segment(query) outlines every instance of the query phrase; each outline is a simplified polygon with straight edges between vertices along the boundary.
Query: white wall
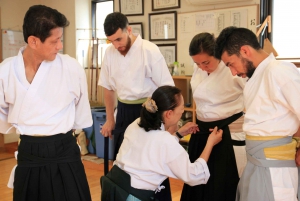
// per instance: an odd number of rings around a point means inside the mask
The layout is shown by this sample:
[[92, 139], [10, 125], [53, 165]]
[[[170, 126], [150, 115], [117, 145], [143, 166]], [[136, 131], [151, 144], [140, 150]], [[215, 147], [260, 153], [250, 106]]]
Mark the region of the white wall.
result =
[[40, 2], [40, 0], [0, 0], [1, 16], [1, 28], [4, 29], [8, 29], [18, 31], [22, 31], [23, 18], [25, 14], [29, 7]]
[[[143, 24], [144, 34], [144, 38], [148, 40], [149, 38], [149, 25], [148, 20], [149, 16], [147, 15], [150, 13], [155, 13], [171, 11], [177, 11], [177, 15], [178, 13], [182, 13], [200, 11], [218, 9], [223, 8], [227, 8], [241, 6], [251, 5], [256, 4], [260, 4], [260, 0], [250, 0], [242, 2], [229, 3], [213, 5], [194, 5], [188, 4], [186, 0], [180, 0], [181, 4], [181, 8], [176, 9], [172, 9], [157, 11], [152, 11], [152, 1], [148, 0], [144, 0], [144, 15], [134, 16], [128, 16], [129, 23], [138, 22], [142, 22]], [[119, 2], [120, 1], [116, 0], [115, 1], [114, 7], [115, 11], [120, 11], [119, 6]], [[177, 41], [160, 42], [156, 41], [154, 42], [158, 44], [165, 43], [173, 43]], [[178, 50], [178, 55], [180, 52], [180, 50]]]
[[[91, 0], [0, 0], [1, 16], [1, 29], [8, 29], [18, 31], [22, 31], [23, 19], [26, 12], [30, 6], [38, 4], [42, 4], [53, 8], [64, 14], [70, 22], [70, 24], [64, 31], [64, 53], [68, 54], [72, 57], [76, 58], [76, 47], [78, 38], [81, 37], [80, 33], [75, 29], [80, 28], [91, 28]], [[79, 34], [79, 36], [76, 35]]]

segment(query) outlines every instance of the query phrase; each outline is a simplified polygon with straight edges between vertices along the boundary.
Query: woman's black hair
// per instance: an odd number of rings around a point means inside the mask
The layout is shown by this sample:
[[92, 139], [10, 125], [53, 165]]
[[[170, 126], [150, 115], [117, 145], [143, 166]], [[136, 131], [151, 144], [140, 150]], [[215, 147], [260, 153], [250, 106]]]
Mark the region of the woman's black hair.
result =
[[190, 43], [189, 50], [189, 55], [192, 56], [202, 53], [206, 53], [207, 54], [210, 56], [214, 56], [215, 54], [215, 40], [214, 35], [206, 32], [202, 32], [204, 33], [200, 33], [194, 36]]
[[156, 89], [153, 93], [151, 99], [154, 100], [158, 108], [156, 112], [154, 113], [149, 112], [145, 107], [142, 107], [140, 118], [139, 126], [143, 128], [147, 131], [154, 130], [160, 130], [161, 124], [164, 120], [163, 119], [163, 112], [169, 110], [173, 110], [180, 104], [181, 90], [173, 86], [161, 86]]

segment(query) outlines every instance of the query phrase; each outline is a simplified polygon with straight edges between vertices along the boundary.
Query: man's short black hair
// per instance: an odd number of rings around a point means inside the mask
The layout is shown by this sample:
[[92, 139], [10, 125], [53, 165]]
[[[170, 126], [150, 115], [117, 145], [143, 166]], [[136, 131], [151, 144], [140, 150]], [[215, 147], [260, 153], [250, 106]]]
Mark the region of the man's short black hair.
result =
[[248, 45], [257, 50], [261, 49], [261, 47], [255, 34], [250, 30], [246, 28], [239, 28], [232, 26], [231, 26], [222, 30], [216, 41], [216, 58], [221, 59], [222, 54], [226, 51], [228, 54], [230, 56], [234, 54], [238, 56], [240, 55], [240, 50], [242, 46], [247, 45]]
[[59, 12], [55, 9], [42, 5], [34, 5], [29, 8], [25, 15], [23, 25], [23, 32], [24, 40], [27, 44], [28, 42], [28, 38], [29, 36], [33, 36], [38, 37], [43, 43], [51, 34], [51, 30], [59, 27], [63, 28], [68, 26], [69, 22], [64, 15]]
[[122, 30], [124, 30], [128, 25], [128, 21], [127, 17], [123, 14], [119, 12], [112, 12], [114, 13], [110, 13], [105, 19], [104, 24], [104, 31], [106, 36], [110, 36], [116, 33], [116, 32], [119, 28]]

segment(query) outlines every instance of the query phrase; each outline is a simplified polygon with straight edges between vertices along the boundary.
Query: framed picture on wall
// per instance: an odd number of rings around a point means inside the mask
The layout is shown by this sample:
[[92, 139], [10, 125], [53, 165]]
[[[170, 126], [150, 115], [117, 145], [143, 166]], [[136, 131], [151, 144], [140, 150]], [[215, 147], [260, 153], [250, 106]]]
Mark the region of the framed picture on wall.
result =
[[119, 0], [120, 12], [125, 15], [127, 16], [144, 15], [144, 0]]
[[163, 0], [152, 0], [152, 11], [163, 10], [169, 9], [180, 8], [180, 0], [167, 0], [169, 1]]
[[171, 12], [155, 13], [150, 13], [149, 16], [149, 39], [150, 41], [157, 40], [165, 41], [166, 40], [176, 40], [177, 38], [177, 12], [175, 11], [169, 11]]
[[137, 33], [141, 35], [142, 38], [144, 38], [143, 33], [143, 26], [141, 22], [136, 22], [138, 23], [129, 23], [130, 27], [131, 25], [132, 31], [133, 33]]
[[167, 64], [173, 64], [176, 60], [177, 62], [177, 44], [157, 44], [157, 45], [165, 59]]

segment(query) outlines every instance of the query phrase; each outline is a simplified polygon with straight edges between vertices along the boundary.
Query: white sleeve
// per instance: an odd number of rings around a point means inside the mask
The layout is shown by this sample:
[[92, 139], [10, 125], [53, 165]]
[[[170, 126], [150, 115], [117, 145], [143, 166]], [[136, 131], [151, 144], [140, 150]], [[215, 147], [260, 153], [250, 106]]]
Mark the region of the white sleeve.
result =
[[241, 88], [243, 90], [248, 79], [249, 78], [244, 78], [236, 76], [236, 78], [234, 78], [238, 81], [237, 82]]
[[8, 123], [8, 114], [9, 108], [8, 103], [5, 102], [4, 89], [3, 82], [4, 81], [0, 79], [0, 133], [4, 134], [10, 129], [12, 125]]
[[75, 118], [73, 129], [80, 129], [84, 128], [89, 127], [92, 125], [93, 121], [92, 119], [90, 106], [88, 98], [88, 93], [86, 77], [85, 73], [83, 69], [84, 68], [79, 67], [79, 73], [80, 91], [80, 95], [79, 99], [76, 104]]
[[[282, 92], [284, 98], [282, 99], [282, 103], [288, 108], [295, 114], [296, 114], [299, 120], [300, 120], [300, 106], [299, 102], [300, 98], [300, 79], [296, 80], [294, 80], [287, 83], [283, 86], [282, 85], [281, 90], [277, 90]], [[280, 97], [279, 99], [281, 99]]]
[[160, 57], [155, 63], [151, 64], [152, 74], [152, 76], [151, 76], [154, 83], [159, 87], [165, 85], [175, 86], [173, 79], [167, 66], [166, 62], [164, 58], [160, 52]]
[[191, 186], [193, 186], [201, 184], [206, 184], [210, 176], [209, 170], [207, 164], [204, 159], [200, 158], [199, 158], [193, 163], [191, 163], [188, 155], [186, 151], [185, 151], [180, 154], [173, 160], [167, 164], [170, 169], [172, 173], [166, 176], [177, 178], [183, 181], [187, 184]]
[[112, 88], [109, 83], [109, 75], [108, 71], [110, 63], [108, 58], [110, 53], [110, 51], [109, 53], [110, 47], [108, 47], [105, 52], [105, 53], [101, 66], [100, 74], [98, 82], [98, 85], [103, 87], [109, 90], [112, 90]]
[[178, 136], [172, 135], [177, 142], [179, 143], [179, 138], [177, 137]]
[[300, 96], [300, 76], [296, 67], [284, 66], [279, 66], [281, 67], [276, 69], [275, 73], [271, 74], [276, 78], [271, 79], [272, 86], [278, 86], [278, 90], [274, 90], [275, 96], [276, 96], [278, 101], [295, 114], [296, 114], [299, 120], [300, 120], [300, 106], [299, 102]]

